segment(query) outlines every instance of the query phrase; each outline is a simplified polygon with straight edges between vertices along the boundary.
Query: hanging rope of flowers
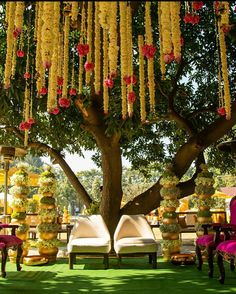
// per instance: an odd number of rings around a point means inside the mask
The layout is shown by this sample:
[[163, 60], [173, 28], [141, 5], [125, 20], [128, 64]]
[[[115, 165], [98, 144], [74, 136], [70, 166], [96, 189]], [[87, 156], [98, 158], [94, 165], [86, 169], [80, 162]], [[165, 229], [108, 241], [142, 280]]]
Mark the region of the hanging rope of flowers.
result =
[[171, 21], [171, 33], [173, 48], [174, 57], [176, 61], [180, 61], [181, 57], [181, 40], [180, 21], [180, 2], [178, 1], [172, 1], [174, 2], [170, 2]]
[[68, 78], [69, 52], [69, 33], [70, 23], [70, 19], [69, 15], [65, 15], [64, 32], [64, 47], [63, 54], [64, 52], [63, 65], [63, 82], [62, 93], [62, 97], [65, 98], [67, 97], [67, 92]]
[[145, 85], [144, 66], [144, 58], [142, 53], [142, 49], [144, 44], [143, 36], [141, 35], [138, 36], [139, 55], [139, 88], [140, 106], [140, 113], [141, 121], [144, 122], [145, 122], [146, 118], [146, 112], [145, 95]]
[[[80, 51], [79, 54], [79, 66], [78, 83], [78, 90], [79, 94], [81, 94], [83, 89], [83, 74], [84, 70], [83, 63], [83, 58], [88, 52], [89, 48], [89, 46], [87, 46], [87, 52], [85, 55], [85, 50], [81, 50], [83, 51], [80, 55]], [[82, 47], [83, 48], [81, 49], [85, 49], [83, 43], [84, 45], [84, 39], [86, 31], [86, 26], [85, 22], [86, 14], [85, 4], [86, 3], [82, 2], [81, 23], [81, 27], [80, 32], [81, 30], [81, 37], [80, 35], [79, 45], [77, 45], [77, 49], [78, 51], [78, 46]]]
[[166, 67], [166, 65], [164, 61], [163, 46], [162, 31], [163, 29], [161, 23], [161, 8], [162, 2], [159, 1], [158, 4], [158, 19], [159, 35], [160, 51], [160, 58], [159, 56], [160, 67], [163, 81], [165, 79]]
[[99, 22], [99, 15], [98, 17], [99, 11], [99, 3], [97, 2], [95, 2], [95, 29], [94, 48], [95, 51], [94, 56], [95, 61], [94, 76], [94, 83], [95, 93], [98, 94], [100, 93], [101, 85], [101, 77], [100, 73], [101, 61], [101, 40], [100, 42], [101, 34], [101, 30]]
[[[103, 29], [103, 77], [104, 81], [108, 75], [108, 54], [108, 33], [106, 29]], [[108, 88], [105, 83], [103, 85], [103, 100], [104, 114], [108, 114], [109, 104], [109, 97]]]
[[86, 78], [86, 84], [87, 86], [90, 82], [91, 76], [91, 71], [93, 70], [94, 66], [91, 59], [92, 55], [92, 25], [93, 7], [93, 3], [92, 1], [88, 1], [87, 18], [87, 43], [89, 47], [89, 51], [87, 55], [87, 59], [85, 64]]
[[109, 27], [109, 70], [110, 76], [116, 76], [117, 74], [117, 64], [118, 54], [117, 37], [117, 2], [115, 1], [110, 3], [110, 8]]

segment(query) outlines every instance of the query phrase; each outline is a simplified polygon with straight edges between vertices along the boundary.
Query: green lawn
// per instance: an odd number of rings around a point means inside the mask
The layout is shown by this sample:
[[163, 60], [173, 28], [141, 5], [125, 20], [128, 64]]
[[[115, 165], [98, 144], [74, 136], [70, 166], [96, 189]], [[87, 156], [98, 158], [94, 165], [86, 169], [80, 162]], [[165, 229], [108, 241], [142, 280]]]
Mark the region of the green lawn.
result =
[[110, 259], [110, 269], [104, 271], [101, 259], [79, 259], [73, 270], [68, 269], [68, 259], [58, 259], [56, 263], [42, 266], [23, 266], [22, 272], [15, 272], [15, 265], [9, 262], [7, 264], [7, 279], [0, 278], [0, 289], [1, 293], [6, 294], [31, 293], [29, 294], [46, 293], [62, 294], [71, 293], [121, 293], [125, 294], [134, 293], [146, 293], [171, 294], [186, 293], [190, 294], [215, 293], [236, 293], [236, 274], [229, 271], [227, 266], [225, 285], [221, 285], [217, 280], [218, 274], [218, 268], [216, 267], [215, 274], [213, 279], [209, 279], [207, 275], [207, 268], [205, 264], [201, 273], [197, 270], [195, 265], [181, 266], [177, 266], [158, 258], [158, 268], [153, 270], [148, 263], [146, 258], [129, 258], [123, 259], [121, 268], [117, 268], [117, 261], [114, 257]]

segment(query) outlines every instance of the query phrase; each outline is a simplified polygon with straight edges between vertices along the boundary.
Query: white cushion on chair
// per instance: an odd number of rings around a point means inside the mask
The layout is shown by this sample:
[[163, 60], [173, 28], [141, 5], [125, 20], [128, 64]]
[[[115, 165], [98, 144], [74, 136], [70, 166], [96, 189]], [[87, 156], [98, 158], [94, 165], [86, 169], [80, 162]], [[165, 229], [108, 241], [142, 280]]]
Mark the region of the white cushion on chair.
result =
[[117, 254], [134, 253], [148, 253], [157, 252], [157, 243], [154, 235], [149, 224], [148, 223], [144, 215], [123, 215], [120, 220], [114, 234], [114, 249]]
[[68, 253], [74, 252], [75, 253], [109, 253], [111, 246], [110, 235], [106, 225], [101, 215], [91, 215], [87, 216], [79, 216], [72, 230], [67, 247]]

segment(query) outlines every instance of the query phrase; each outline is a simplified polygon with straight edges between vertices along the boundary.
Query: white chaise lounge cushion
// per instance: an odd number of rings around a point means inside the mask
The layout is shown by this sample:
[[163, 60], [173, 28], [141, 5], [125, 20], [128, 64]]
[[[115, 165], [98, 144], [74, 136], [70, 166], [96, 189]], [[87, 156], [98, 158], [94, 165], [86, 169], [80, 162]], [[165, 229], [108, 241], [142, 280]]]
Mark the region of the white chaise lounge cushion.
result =
[[110, 235], [106, 225], [101, 215], [91, 215], [87, 216], [79, 216], [72, 230], [67, 247], [68, 253], [74, 252], [75, 253], [109, 253], [111, 249]]
[[123, 238], [115, 242], [114, 248], [116, 252], [117, 253], [121, 254], [136, 253], [145, 253], [156, 252], [157, 250], [157, 244], [155, 240], [149, 238], [135, 237], [131, 237], [129, 238]]

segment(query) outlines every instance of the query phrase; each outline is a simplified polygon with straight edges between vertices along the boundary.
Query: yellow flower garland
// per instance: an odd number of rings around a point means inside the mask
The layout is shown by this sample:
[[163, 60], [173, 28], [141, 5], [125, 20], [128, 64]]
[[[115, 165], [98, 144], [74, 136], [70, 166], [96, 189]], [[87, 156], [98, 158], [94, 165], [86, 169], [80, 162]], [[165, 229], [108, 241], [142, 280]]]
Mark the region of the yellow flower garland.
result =
[[53, 46], [52, 65], [49, 72], [49, 82], [48, 91], [47, 110], [49, 111], [57, 106], [57, 85], [58, 65], [58, 41], [60, 34], [59, 28], [60, 22], [60, 2], [56, 1], [54, 3], [54, 13], [53, 34], [54, 35]]
[[[149, 58], [151, 59], [148, 59], [148, 81], [149, 95], [150, 111], [153, 112], [155, 111], [155, 84], [154, 67], [154, 63], [153, 58]], [[145, 40], [147, 45], [153, 45], [152, 29], [151, 22], [151, 13], [150, 15], [151, 7], [151, 2], [146, 2], [145, 7]]]
[[162, 3], [161, 4], [161, 25], [162, 31], [163, 49], [163, 54], [170, 54], [172, 50], [171, 30], [170, 9], [170, 2], [164, 2]]
[[174, 52], [174, 57], [178, 59], [181, 57], [181, 40], [180, 21], [180, 2], [178, 1], [172, 1], [174, 2], [170, 2], [171, 21], [171, 28], [172, 40]]
[[[106, 29], [103, 29], [103, 80], [105, 80], [107, 78], [108, 74], [108, 37], [108, 33]], [[108, 86], [107, 88], [103, 82], [103, 101], [104, 113], [106, 114], [108, 113], [109, 105], [109, 99]]]
[[16, 65], [16, 57], [17, 57], [16, 53], [17, 45], [16, 41], [14, 41], [12, 55], [12, 66], [11, 73], [11, 77], [12, 79], [15, 75]]
[[23, 22], [23, 17], [25, 5], [24, 2], [20, 1], [17, 1], [16, 3], [15, 20], [15, 28], [20, 29], [18, 30], [22, 30]]
[[220, 6], [221, 4], [224, 8], [224, 10], [222, 14], [221, 15], [221, 20], [220, 18], [221, 25], [229, 25], [229, 2], [227, 1], [222, 1], [221, 3], [220, 1]]
[[69, 56], [69, 39], [70, 21], [70, 17], [69, 15], [65, 15], [64, 32], [64, 47], [63, 54], [64, 52], [63, 65], [63, 82], [62, 95], [63, 97], [67, 97], [67, 92], [68, 78], [68, 74]]
[[159, 59], [161, 72], [162, 74], [162, 78], [164, 81], [165, 77], [166, 69], [166, 65], [164, 61], [163, 46], [162, 34], [161, 17], [161, 7], [162, 3], [160, 0], [158, 3], [158, 20], [159, 32], [159, 36], [160, 52], [160, 57]]
[[[92, 1], [88, 1], [87, 18], [87, 42], [89, 46], [89, 51], [87, 55], [87, 62], [91, 63], [92, 43], [92, 25], [93, 7], [93, 3]], [[91, 73], [90, 71], [86, 71], [86, 85], [88, 85], [90, 83]]]
[[224, 83], [224, 102], [226, 114], [226, 118], [228, 121], [231, 117], [231, 100], [229, 82], [228, 77], [228, 73], [227, 58], [226, 49], [225, 36], [220, 22], [219, 21], [218, 27], [219, 33], [219, 37], [220, 51], [221, 61], [222, 75]]
[[140, 111], [141, 121], [144, 122], [145, 122], [146, 118], [146, 112], [145, 95], [145, 85], [144, 66], [144, 58], [142, 52], [142, 48], [144, 44], [143, 37], [144, 36], [140, 35], [138, 37], [139, 55], [139, 87], [140, 105]]
[[10, 3], [8, 0], [6, 3], [6, 11], [5, 18], [5, 22], [8, 23], [9, 19], [9, 11]]
[[[83, 74], [84, 70], [83, 61], [83, 57], [79, 57], [79, 66], [78, 83], [78, 90], [79, 94], [81, 94], [83, 89]], [[85, 35], [86, 30], [85, 25], [85, 17], [86, 19], [85, 10], [85, 4], [84, 1], [82, 5], [81, 20], [81, 30], [80, 44], [84, 43], [83, 40], [83, 38]]]
[[72, 5], [71, 12], [71, 18], [72, 22], [76, 21], [78, 16], [78, 2], [74, 1], [70, 4]]
[[[132, 23], [131, 8], [129, 4], [127, 7], [126, 19], [127, 17], [127, 26], [126, 30], [127, 36], [127, 66], [128, 64], [127, 71], [129, 77], [133, 76], [133, 51], [132, 44], [133, 46], [132, 37]], [[128, 112], [129, 116], [132, 116], [133, 112], [133, 103], [128, 101]], [[131, 82], [131, 84], [127, 86], [127, 94], [129, 95], [130, 92], [133, 92], [133, 85]]]
[[97, 2], [95, 2], [95, 29], [94, 48], [95, 52], [94, 55], [95, 61], [94, 76], [95, 74], [94, 80], [94, 84], [95, 92], [96, 94], [100, 93], [101, 87], [101, 78], [100, 74], [101, 60], [101, 43], [100, 39], [101, 35], [101, 31], [99, 21], [99, 15], [98, 17], [99, 9], [99, 3]]
[[119, 48], [117, 45], [117, 2], [115, 1], [110, 3], [110, 8], [109, 27], [109, 68], [110, 74], [115, 73], [116, 73], [117, 69], [117, 65], [118, 53]]
[[35, 64], [37, 75], [37, 81], [36, 83], [37, 87], [37, 91], [39, 92], [43, 85], [44, 79], [44, 70], [42, 60], [42, 51], [41, 44], [42, 28], [43, 22], [42, 18], [43, 10], [43, 2], [38, 2], [38, 6], [37, 25], [37, 33], [36, 37], [37, 41], [36, 50], [36, 64]]
[[10, 82], [12, 66], [12, 56], [14, 44], [13, 36], [14, 24], [15, 7], [16, 3], [14, 2], [10, 2], [9, 7], [8, 18], [7, 16], [8, 21], [7, 34], [7, 49], [5, 65], [4, 80], [4, 85], [7, 89], [10, 85]]
[[121, 86], [122, 106], [122, 118], [124, 119], [126, 118], [127, 110], [127, 106], [126, 89], [126, 85], [124, 79], [124, 78], [127, 74], [127, 50], [126, 45], [127, 47], [126, 28], [126, 2], [119, 2], [120, 18], [120, 49], [121, 58], [120, 56], [121, 64]]
[[110, 9], [110, 4], [112, 3], [105, 1], [99, 1], [99, 22], [101, 26], [103, 29], [107, 29], [108, 31], [109, 27], [109, 16], [111, 12]]

